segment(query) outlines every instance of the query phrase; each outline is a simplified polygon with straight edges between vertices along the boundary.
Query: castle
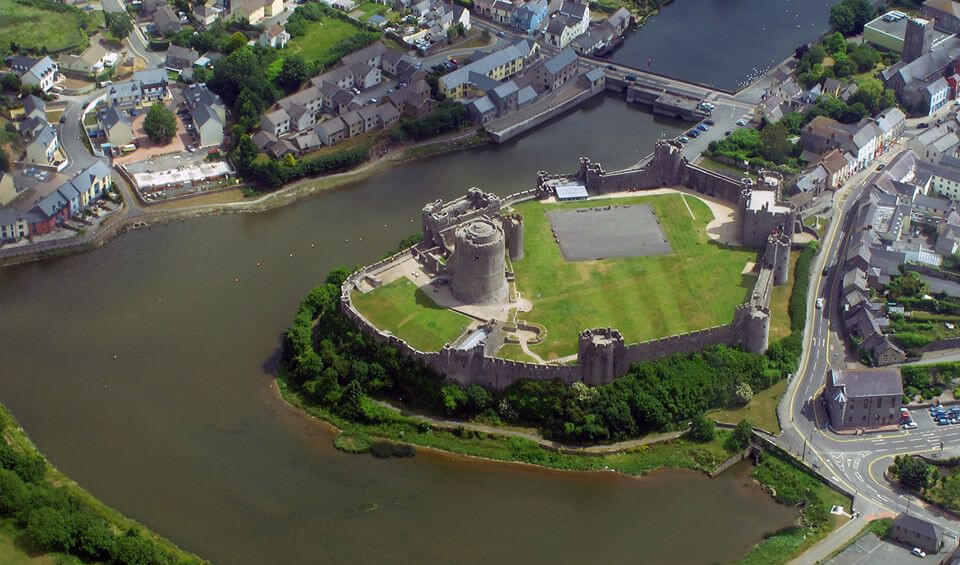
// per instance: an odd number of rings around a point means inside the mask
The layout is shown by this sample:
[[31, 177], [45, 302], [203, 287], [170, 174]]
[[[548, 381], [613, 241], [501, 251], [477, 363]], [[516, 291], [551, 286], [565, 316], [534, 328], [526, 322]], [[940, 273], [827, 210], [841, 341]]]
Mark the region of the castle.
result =
[[[607, 384], [627, 372], [632, 364], [673, 354], [694, 352], [715, 344], [740, 347], [749, 352], [764, 353], [769, 345], [771, 288], [788, 280], [792, 236], [798, 225], [796, 209], [781, 198], [779, 174], [761, 172], [759, 181], [733, 179], [688, 163], [676, 142], [659, 141], [650, 161], [634, 168], [607, 173], [601, 166], [581, 157], [579, 170], [571, 175], [537, 174], [537, 188], [502, 198], [471, 187], [465, 196], [447, 203], [440, 201], [429, 203], [422, 210], [423, 243], [361, 270], [348, 277], [341, 290], [341, 310], [374, 340], [397, 347], [403, 354], [420, 360], [436, 372], [463, 385], [476, 384], [500, 390], [521, 379], [559, 379], [568, 384], [579, 381], [589, 385]], [[555, 186], [578, 182], [594, 195], [681, 185], [737, 206], [741, 214], [740, 234], [743, 245], [763, 248], [757, 280], [748, 300], [736, 308], [731, 323], [639, 343], [626, 343], [621, 333], [613, 328], [586, 328], [579, 334], [576, 364], [541, 364], [507, 360], [493, 357], [512, 331], [540, 331], [521, 321], [487, 320], [457, 345], [448, 344], [436, 352], [420, 352], [403, 340], [372, 325], [352, 304], [351, 292], [399, 262], [414, 259], [426, 270], [449, 282], [452, 295], [463, 304], [478, 305], [510, 303], [517, 301], [507, 260], [523, 258], [524, 228], [522, 218], [508, 212], [512, 204], [553, 196]]]

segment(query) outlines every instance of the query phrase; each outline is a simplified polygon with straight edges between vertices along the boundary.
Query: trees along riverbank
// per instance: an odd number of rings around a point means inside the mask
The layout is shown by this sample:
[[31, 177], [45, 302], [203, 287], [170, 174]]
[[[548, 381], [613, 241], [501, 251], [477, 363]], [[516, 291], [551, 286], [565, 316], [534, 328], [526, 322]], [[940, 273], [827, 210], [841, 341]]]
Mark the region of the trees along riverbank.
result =
[[49, 464], [37, 450], [6, 408], [0, 407], [0, 538], [10, 538], [15, 550], [31, 556], [50, 554], [60, 555], [56, 562], [101, 561], [122, 564], [201, 564], [203, 560], [183, 550], [105, 505]]
[[766, 355], [758, 355], [718, 345], [695, 354], [674, 356], [633, 365], [627, 374], [610, 384], [594, 387], [577, 384], [566, 386], [562, 382], [523, 380], [498, 393], [473, 384], [465, 389], [454, 383], [446, 383], [423, 366], [400, 355], [394, 348], [372, 342], [339, 312], [340, 286], [351, 270], [344, 268], [336, 269], [301, 302], [293, 324], [284, 332], [281, 379], [286, 391], [296, 394], [302, 404], [316, 407], [345, 421], [369, 426], [397, 422], [398, 414], [376, 402], [370, 397], [395, 398], [412, 408], [448, 418], [471, 419], [490, 425], [515, 425], [536, 427], [547, 439], [574, 444], [601, 443], [635, 438], [648, 433], [682, 429], [688, 421], [712, 408], [725, 407], [733, 401], [737, 387], [746, 382], [754, 391], [762, 391], [796, 369], [800, 355], [810, 263], [818, 248], [814, 245], [805, 250], [796, 265], [794, 293], [790, 306], [792, 335], [771, 345]]

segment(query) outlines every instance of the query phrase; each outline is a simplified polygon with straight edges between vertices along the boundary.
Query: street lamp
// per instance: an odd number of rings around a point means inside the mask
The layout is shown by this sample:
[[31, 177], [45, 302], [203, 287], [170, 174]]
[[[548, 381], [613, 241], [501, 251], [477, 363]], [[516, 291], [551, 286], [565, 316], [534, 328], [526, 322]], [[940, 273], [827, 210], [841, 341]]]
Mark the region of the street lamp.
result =
[[900, 495], [900, 497], [905, 499], [907, 500], [906, 515], [909, 516], [909, 514], [910, 504], [912, 499], [909, 497], [905, 495]]

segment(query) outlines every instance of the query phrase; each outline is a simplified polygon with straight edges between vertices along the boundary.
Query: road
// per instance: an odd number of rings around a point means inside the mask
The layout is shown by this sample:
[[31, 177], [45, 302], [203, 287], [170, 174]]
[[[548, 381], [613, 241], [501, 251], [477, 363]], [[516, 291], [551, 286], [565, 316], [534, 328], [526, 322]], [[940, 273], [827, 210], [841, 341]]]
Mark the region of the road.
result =
[[[134, 30], [126, 39], [128, 45], [133, 53], [146, 61], [148, 68], [162, 66], [165, 60], [165, 53], [149, 51], [148, 46], [148, 42], [137, 24], [135, 22]], [[122, 0], [100, 0], [104, 11], [114, 13], [126, 11]]]
[[[956, 537], [960, 525], [913, 497], [901, 494], [884, 477], [884, 470], [897, 455], [915, 453], [946, 457], [960, 454], [960, 428], [935, 426], [927, 413], [922, 410], [913, 413], [918, 429], [856, 436], [841, 436], [827, 429], [825, 414], [819, 399], [828, 366], [843, 367], [848, 360], [846, 348], [836, 328], [843, 327], [837, 307], [841, 274], [839, 268], [831, 268], [827, 276], [823, 276], [824, 268], [837, 265], [839, 257], [845, 256], [848, 229], [853, 217], [848, 213], [863, 190], [875, 178], [877, 163], [888, 163], [901, 150], [902, 146], [887, 153], [849, 181], [847, 187], [838, 193], [833, 206], [833, 218], [812, 268], [811, 287], [807, 302], [807, 323], [804, 335], [804, 348], [798, 372], [791, 380], [777, 411], [784, 432], [775, 440], [781, 447], [795, 454], [823, 474], [855, 494], [854, 509], [864, 516], [900, 513], [909, 507], [911, 515], [918, 515], [941, 524], [949, 535]], [[847, 534], [828, 538], [826, 545], [834, 544], [838, 548], [860, 529], [848, 528]], [[813, 563], [813, 557], [823, 552], [823, 547], [800, 560]], [[815, 307], [817, 297], [825, 298], [826, 307], [822, 310]]]

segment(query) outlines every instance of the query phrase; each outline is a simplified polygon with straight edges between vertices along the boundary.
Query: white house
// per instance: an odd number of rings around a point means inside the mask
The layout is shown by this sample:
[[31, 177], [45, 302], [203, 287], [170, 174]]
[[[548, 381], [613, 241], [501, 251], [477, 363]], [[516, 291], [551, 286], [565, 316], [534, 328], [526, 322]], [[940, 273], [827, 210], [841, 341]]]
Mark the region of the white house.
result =
[[21, 56], [17, 56], [12, 58], [10, 65], [13, 71], [17, 73], [22, 83], [33, 86], [38, 86], [42, 91], [47, 92], [53, 87], [58, 73], [58, 65], [49, 56], [45, 56], [41, 59], [35, 59]]

